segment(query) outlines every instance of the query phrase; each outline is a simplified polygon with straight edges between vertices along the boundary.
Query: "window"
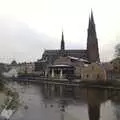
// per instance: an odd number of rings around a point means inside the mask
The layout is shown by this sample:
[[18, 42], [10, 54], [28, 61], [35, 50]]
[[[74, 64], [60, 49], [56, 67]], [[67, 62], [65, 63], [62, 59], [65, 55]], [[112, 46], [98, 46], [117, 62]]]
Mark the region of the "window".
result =
[[101, 78], [100, 77], [99, 73], [98, 75], [97, 73], [97, 79]]
[[94, 66], [92, 66], [92, 70], [94, 70]]
[[86, 77], [88, 78], [89, 76], [87, 73]]

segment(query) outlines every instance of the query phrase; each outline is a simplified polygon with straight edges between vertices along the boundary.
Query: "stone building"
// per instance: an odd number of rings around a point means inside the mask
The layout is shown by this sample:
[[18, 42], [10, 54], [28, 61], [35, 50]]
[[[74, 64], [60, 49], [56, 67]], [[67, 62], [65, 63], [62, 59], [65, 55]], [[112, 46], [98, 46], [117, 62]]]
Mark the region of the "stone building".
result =
[[70, 79], [75, 78], [81, 78], [81, 74], [79, 73], [81, 73], [81, 69], [86, 65], [84, 64], [88, 64], [88, 61], [83, 59], [76, 58], [74, 57], [68, 56], [66, 57], [62, 56], [57, 59], [55, 61], [52, 65], [49, 66], [49, 70], [48, 73], [50, 77], [59, 78], [66, 78]]
[[96, 81], [94, 80], [100, 81], [98, 80], [102, 81], [106, 81], [107, 77], [106, 79], [107, 75], [106, 77], [106, 72], [102, 65], [96, 63], [92, 63], [87, 66], [82, 68], [81, 75], [81, 79], [87, 81]]
[[[57, 58], [58, 59], [61, 56], [67, 57], [68, 56], [74, 57], [80, 59], [84, 59], [88, 61], [89, 63], [96, 62], [100, 62], [99, 54], [98, 43], [96, 32], [96, 31], [93, 15], [92, 11], [91, 10], [91, 15], [89, 19], [88, 31], [87, 36], [87, 49], [65, 49], [65, 44], [63, 31], [62, 34], [61, 45], [60, 49], [56, 50], [57, 49], [49, 50], [45, 50], [42, 56], [42, 58], [35, 63], [35, 67], [36, 69], [39, 65], [40, 66], [38, 70], [37, 68], [36, 71], [40, 71], [42, 68], [47, 69], [48, 66], [53, 64]], [[41, 66], [46, 65], [43, 67]]]
[[34, 63], [30, 62], [30, 63], [23, 62], [25, 63], [21, 63], [14, 65], [9, 66], [12, 68], [10, 69], [15, 69], [19, 75], [20, 72], [20, 74], [24, 74], [27, 73], [25, 74], [29, 73], [33, 73], [35, 71], [35, 67]]

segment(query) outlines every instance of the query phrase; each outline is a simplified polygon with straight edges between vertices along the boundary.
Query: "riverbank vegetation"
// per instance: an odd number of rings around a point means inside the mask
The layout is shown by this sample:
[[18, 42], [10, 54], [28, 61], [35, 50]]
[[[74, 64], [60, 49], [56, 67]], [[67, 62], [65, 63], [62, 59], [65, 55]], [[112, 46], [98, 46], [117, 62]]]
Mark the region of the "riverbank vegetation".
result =
[[[4, 96], [0, 96], [1, 97], [4, 97], [4, 101], [2, 101], [2, 103], [0, 105], [0, 111], [2, 111], [4, 109], [12, 109], [10, 110], [14, 109], [18, 109], [17, 108], [19, 104], [19, 97], [18, 93], [11, 89], [7, 86], [7, 78], [5, 78], [2, 74], [2, 72], [0, 72], [0, 93], [4, 94], [2, 95]], [[1, 99], [3, 98], [0, 98]]]
[[4, 94], [4, 99], [3, 103], [0, 104], [0, 111], [1, 113], [3, 109], [10, 110], [16, 110], [18, 108], [19, 104], [19, 97], [18, 93], [6, 87], [5, 86], [3, 91], [2, 89], [2, 93]]

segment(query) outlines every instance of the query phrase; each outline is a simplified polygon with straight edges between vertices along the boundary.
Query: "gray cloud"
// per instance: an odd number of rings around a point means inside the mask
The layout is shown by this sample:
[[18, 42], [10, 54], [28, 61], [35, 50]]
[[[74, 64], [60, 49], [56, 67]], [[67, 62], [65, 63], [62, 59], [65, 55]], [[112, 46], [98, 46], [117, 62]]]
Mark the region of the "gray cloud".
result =
[[[14, 59], [18, 61], [18, 62], [27, 61], [34, 61], [41, 58], [42, 52], [43, 54], [44, 49], [58, 49], [60, 48], [60, 44], [61, 36], [58, 36], [58, 38], [53, 38], [48, 36], [48, 35], [41, 33], [38, 32], [31, 28], [26, 24], [12, 20], [8, 19], [0, 19], [0, 62], [10, 62]], [[107, 42], [103, 44], [103, 39], [102, 41], [98, 39], [99, 41], [100, 55], [102, 60], [104, 61], [109, 60], [112, 58], [113, 58], [114, 48], [115, 44], [119, 42], [116, 41], [110, 42], [105, 41]], [[86, 48], [86, 45], [87, 39], [86, 40], [84, 36], [84, 39], [79, 41], [80, 42], [72, 40], [74, 41], [66, 40], [65, 38], [66, 47], [67, 49], [71, 48], [72, 49], [81, 49]], [[85, 37], [87, 38], [87, 36]], [[111, 39], [110, 41], [112, 41]]]
[[47, 49], [58, 48], [58, 44], [60, 44], [56, 42], [59, 42], [54, 38], [52, 38], [44, 34], [40, 33], [39, 34], [31, 29], [25, 24], [14, 21], [6, 20], [0, 20], [0, 57], [1, 55], [0, 60], [2, 62], [10, 62], [12, 59], [16, 59], [18, 61], [33, 61], [41, 57], [41, 55], [45, 48]]

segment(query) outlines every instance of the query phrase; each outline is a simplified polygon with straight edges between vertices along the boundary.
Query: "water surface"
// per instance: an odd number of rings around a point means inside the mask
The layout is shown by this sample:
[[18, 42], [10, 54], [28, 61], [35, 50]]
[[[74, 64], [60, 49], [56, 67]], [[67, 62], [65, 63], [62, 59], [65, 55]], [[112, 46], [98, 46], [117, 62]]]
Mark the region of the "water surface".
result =
[[62, 86], [50, 86], [46, 85], [26, 84], [19, 84], [15, 82], [12, 82], [8, 85], [10, 86], [15, 90], [19, 92], [21, 105], [20, 106], [16, 113], [12, 116], [12, 120], [119, 120], [120, 118], [120, 91], [110, 90], [93, 89], [73, 88]]

